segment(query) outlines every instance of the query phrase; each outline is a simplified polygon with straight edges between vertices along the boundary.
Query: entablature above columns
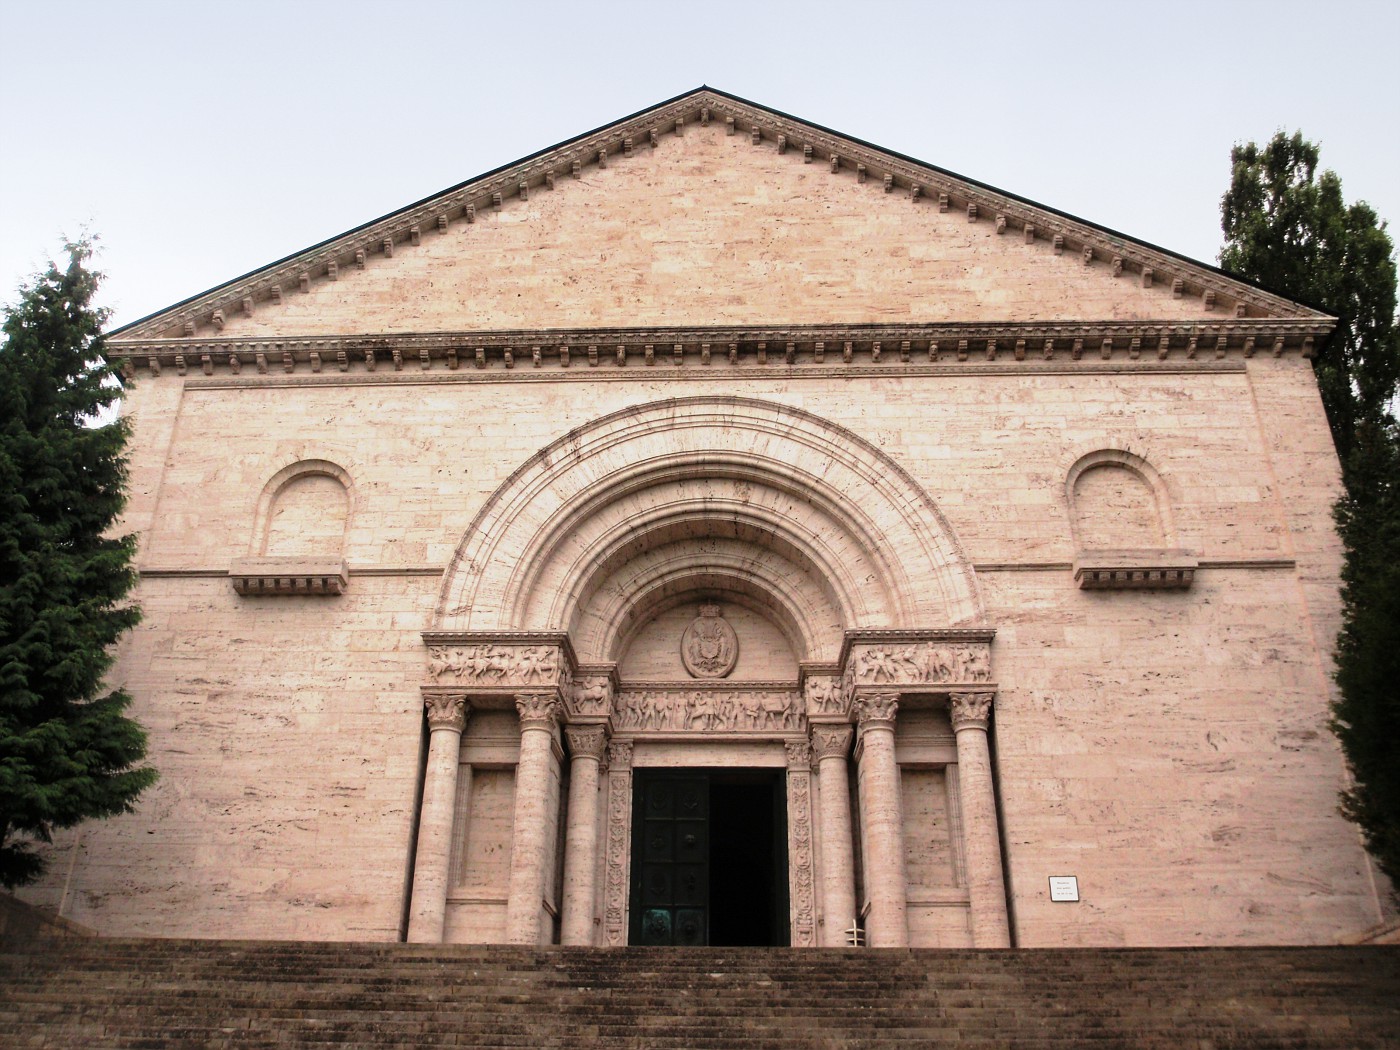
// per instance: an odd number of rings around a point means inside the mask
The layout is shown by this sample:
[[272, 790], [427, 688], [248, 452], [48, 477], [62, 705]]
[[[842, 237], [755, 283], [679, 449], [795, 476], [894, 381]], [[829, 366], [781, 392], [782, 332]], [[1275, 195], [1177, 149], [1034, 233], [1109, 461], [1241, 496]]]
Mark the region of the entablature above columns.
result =
[[838, 714], [837, 703], [849, 706], [868, 696], [897, 695], [902, 701], [918, 703], [925, 698], [945, 698], [962, 691], [996, 692], [990, 649], [995, 632], [989, 628], [965, 628], [957, 629], [896, 629], [847, 632], [841, 650], [839, 690], [833, 687], [824, 702]]
[[838, 662], [801, 664], [797, 681], [623, 681], [615, 663], [578, 663], [567, 632], [424, 632], [428, 656], [427, 680], [421, 689], [431, 714], [440, 707], [445, 718], [454, 710], [519, 708], [521, 696], [536, 697], [569, 725], [593, 725], [628, 735], [722, 734], [781, 737], [807, 734], [811, 726], [849, 724], [874, 711], [889, 699], [912, 706], [953, 704], [961, 698], [992, 697], [997, 688], [992, 671], [990, 628], [908, 628], [845, 631]]
[[299, 337], [112, 340], [111, 351], [130, 375], [179, 376], [210, 385], [266, 385], [359, 382], [439, 381], [626, 378], [653, 379], [662, 368], [670, 375], [731, 377], [735, 368], [772, 370], [775, 374], [862, 375], [977, 370], [1020, 371], [1127, 369], [1213, 370], [1229, 361], [1233, 368], [1254, 355], [1312, 357], [1332, 326], [1330, 319], [1224, 318], [1200, 321], [1105, 320], [863, 325], [803, 325], [619, 328], [340, 334]]
[[520, 695], [547, 696], [557, 703], [572, 697], [577, 660], [566, 632], [425, 632], [423, 637], [428, 649], [428, 683], [424, 690], [454, 691], [468, 698], [474, 707], [510, 709]]

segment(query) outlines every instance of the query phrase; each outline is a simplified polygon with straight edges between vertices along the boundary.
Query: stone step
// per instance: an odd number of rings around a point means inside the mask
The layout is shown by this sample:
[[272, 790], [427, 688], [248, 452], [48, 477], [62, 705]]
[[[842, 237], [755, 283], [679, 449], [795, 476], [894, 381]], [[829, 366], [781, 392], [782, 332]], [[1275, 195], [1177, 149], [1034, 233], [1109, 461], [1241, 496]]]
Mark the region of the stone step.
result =
[[1367, 1050], [1400, 1042], [1400, 948], [1067, 950], [980, 952], [723, 949], [543, 949], [379, 944], [76, 939], [23, 950], [0, 950], [0, 1045], [51, 1047], [306, 1047], [449, 1046], [560, 1048], [590, 1045], [651, 1050], [799, 1050], [907, 1048], [1066, 1050], [1075, 1047], [1192, 1050]]

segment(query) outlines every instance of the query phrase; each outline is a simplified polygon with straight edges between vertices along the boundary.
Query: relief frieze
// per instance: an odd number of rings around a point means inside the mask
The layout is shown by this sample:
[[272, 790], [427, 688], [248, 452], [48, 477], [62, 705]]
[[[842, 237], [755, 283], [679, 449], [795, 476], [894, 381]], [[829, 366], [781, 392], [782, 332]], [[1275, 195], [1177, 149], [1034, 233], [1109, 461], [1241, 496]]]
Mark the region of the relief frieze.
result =
[[804, 693], [808, 715], [845, 715], [849, 707], [849, 697], [843, 687], [840, 679], [832, 675], [807, 675], [804, 684]]
[[845, 680], [848, 687], [879, 685], [914, 685], [956, 683], [982, 683], [991, 681], [989, 645], [973, 642], [925, 642], [864, 644], [853, 648], [847, 666]]
[[611, 677], [604, 675], [588, 675], [575, 680], [572, 691], [567, 698], [569, 713], [576, 717], [605, 717], [611, 713], [613, 697], [613, 687]]
[[621, 731], [641, 732], [654, 731], [795, 732], [805, 729], [805, 717], [800, 696], [795, 690], [766, 688], [724, 690], [679, 688], [624, 691], [618, 697], [614, 726]]
[[514, 645], [494, 643], [459, 645], [429, 645], [430, 676], [437, 682], [457, 682], [467, 686], [513, 687], [528, 686], [570, 686], [571, 675], [559, 645], [549, 644]]

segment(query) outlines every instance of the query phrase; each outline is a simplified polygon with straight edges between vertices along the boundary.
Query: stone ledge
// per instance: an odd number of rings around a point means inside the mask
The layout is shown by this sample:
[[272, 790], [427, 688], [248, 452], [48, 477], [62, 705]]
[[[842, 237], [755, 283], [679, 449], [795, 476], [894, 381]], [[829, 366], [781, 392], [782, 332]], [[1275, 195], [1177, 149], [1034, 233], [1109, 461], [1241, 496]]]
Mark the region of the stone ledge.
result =
[[342, 594], [348, 585], [349, 570], [343, 559], [303, 557], [260, 557], [236, 559], [227, 572], [235, 591], [243, 596], [318, 596]]
[[1097, 590], [1149, 590], [1190, 588], [1200, 560], [1181, 549], [1146, 549], [1141, 550], [1111, 550], [1082, 552], [1073, 564], [1074, 581], [1079, 588]]

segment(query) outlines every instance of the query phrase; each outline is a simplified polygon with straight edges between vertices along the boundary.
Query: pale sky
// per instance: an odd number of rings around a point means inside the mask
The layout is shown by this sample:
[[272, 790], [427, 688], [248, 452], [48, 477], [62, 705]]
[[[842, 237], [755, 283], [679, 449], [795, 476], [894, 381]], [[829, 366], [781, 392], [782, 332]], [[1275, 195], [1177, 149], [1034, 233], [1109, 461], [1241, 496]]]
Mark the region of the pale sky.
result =
[[0, 0], [0, 296], [12, 302], [16, 286], [84, 228], [98, 235], [114, 325], [130, 321], [449, 186], [705, 83], [1212, 263], [1220, 247], [1218, 202], [1228, 183], [1231, 144], [1296, 129], [1321, 144], [1323, 165], [1340, 173], [1346, 198], [1368, 200], [1384, 218], [1400, 223], [1400, 2], [1316, 2], [878, 2], [531, 3], [149, 0]]

